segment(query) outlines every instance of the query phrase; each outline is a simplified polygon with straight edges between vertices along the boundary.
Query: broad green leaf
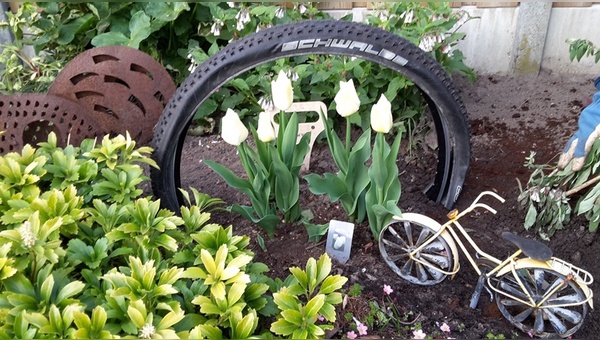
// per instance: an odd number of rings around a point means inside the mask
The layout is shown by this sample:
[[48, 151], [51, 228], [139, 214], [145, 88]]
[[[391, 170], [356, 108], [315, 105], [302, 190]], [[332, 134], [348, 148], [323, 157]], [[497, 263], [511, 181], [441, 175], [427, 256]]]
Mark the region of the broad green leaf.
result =
[[278, 293], [274, 293], [273, 295], [275, 304], [282, 310], [293, 309], [297, 309], [300, 302], [297, 297], [294, 296], [285, 292], [280, 292]]
[[150, 17], [143, 12], [144, 11], [139, 11], [132, 16], [130, 20], [129, 26], [130, 32], [130, 40], [128, 46], [138, 49], [141, 42], [147, 38], [151, 34], [151, 30]]
[[289, 309], [287, 310], [283, 310], [281, 313], [282, 317], [287, 321], [297, 326], [302, 326], [303, 321], [303, 317], [300, 311], [296, 310]]
[[270, 329], [273, 333], [285, 336], [292, 334], [298, 327], [292, 323], [284, 319], [279, 319], [271, 324], [271, 328]]
[[525, 222], [524, 225], [525, 229], [528, 229], [535, 224], [537, 216], [537, 211], [534, 205], [533, 204], [529, 206], [528, 211], [525, 218]]
[[319, 311], [323, 305], [325, 300], [325, 295], [323, 294], [319, 294], [314, 297], [306, 304], [305, 309], [305, 317], [310, 317], [317, 316]]
[[328, 276], [323, 282], [320, 288], [319, 293], [324, 294], [329, 294], [334, 292], [337, 290], [341, 289], [348, 279], [347, 278], [340, 275], [335, 275], [333, 276]]
[[96, 47], [109, 46], [114, 45], [127, 46], [129, 42], [129, 38], [128, 38], [123, 34], [119, 32], [107, 32], [98, 35], [94, 37], [91, 41], [92, 45]]
[[74, 296], [82, 292], [85, 287], [84, 283], [80, 281], [75, 281], [68, 284], [61, 289], [58, 294], [55, 301], [59, 305], [65, 300]]

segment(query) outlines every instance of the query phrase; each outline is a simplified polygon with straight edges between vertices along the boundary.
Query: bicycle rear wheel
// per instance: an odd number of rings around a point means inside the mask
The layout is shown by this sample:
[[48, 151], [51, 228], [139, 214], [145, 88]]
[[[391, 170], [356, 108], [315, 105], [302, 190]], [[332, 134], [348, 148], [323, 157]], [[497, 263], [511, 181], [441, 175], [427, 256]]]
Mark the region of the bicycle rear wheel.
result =
[[556, 271], [540, 268], [524, 268], [516, 271], [520, 282], [536, 303], [545, 300], [541, 307], [532, 307], [520, 301], [528, 301], [528, 297], [521, 288], [519, 283], [512, 273], [505, 274], [496, 281], [496, 288], [503, 293], [496, 292], [496, 302], [499, 309], [506, 319], [519, 329], [533, 336], [548, 338], [565, 338], [573, 334], [582, 326], [587, 313], [586, 296], [576, 283]]
[[384, 30], [358, 23], [338, 21], [306, 21], [266, 29], [230, 44], [199, 66], [177, 90], [166, 107], [155, 128], [153, 137], [154, 157], [161, 170], [152, 169], [151, 175], [154, 192], [161, 200], [164, 207], [177, 211], [183, 201], [178, 189], [182, 186], [180, 179], [182, 150], [188, 128], [196, 112], [203, 102], [225, 84], [241, 74], [266, 63], [283, 58], [312, 55], [329, 55], [355, 57], [379, 64], [409, 79], [418, 87], [433, 119], [437, 136], [437, 166], [432, 171], [432, 181], [422, 190], [432, 199], [448, 208], [453, 206], [461, 190], [470, 161], [470, 144], [466, 110], [449, 77], [432, 57], [408, 41]]

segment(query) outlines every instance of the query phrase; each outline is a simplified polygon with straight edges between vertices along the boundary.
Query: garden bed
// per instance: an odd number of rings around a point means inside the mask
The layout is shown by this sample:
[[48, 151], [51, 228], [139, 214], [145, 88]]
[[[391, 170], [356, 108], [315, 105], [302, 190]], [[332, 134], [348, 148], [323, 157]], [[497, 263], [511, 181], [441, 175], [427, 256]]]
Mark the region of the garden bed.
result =
[[[497, 257], [505, 257], [515, 249], [500, 236], [505, 230], [527, 237], [540, 239], [523, 228], [524, 212], [517, 201], [519, 190], [517, 179], [525, 186], [530, 173], [523, 165], [531, 150], [536, 152], [536, 162], [556, 162], [555, 158], [577, 126], [577, 119], [584, 104], [593, 94], [593, 75], [581, 76], [543, 73], [538, 76], [482, 76], [472, 85], [461, 79], [455, 80], [470, 115], [472, 150], [472, 162], [463, 190], [456, 204], [457, 209], [466, 208], [481, 191], [493, 190], [506, 199], [506, 203], [488, 202], [499, 214], [476, 211], [462, 220], [482, 249]], [[384, 284], [391, 286], [396, 307], [409, 323], [418, 317], [415, 323], [398, 330], [390, 325], [384, 329], [369, 330], [369, 334], [385, 337], [409, 337], [418, 323], [428, 335], [441, 336], [439, 326], [446, 322], [451, 328], [451, 338], [483, 338], [502, 335], [507, 338], [526, 336], [506, 321], [484, 292], [478, 309], [472, 310], [468, 306], [477, 276], [463, 257], [461, 261], [462, 270], [455, 278], [430, 287], [415, 286], [404, 281], [391, 271], [381, 257], [377, 245], [373, 245], [368, 225], [364, 223], [356, 227], [351, 258], [347, 264], [335, 264], [333, 271], [349, 277], [348, 289], [355, 283], [365, 287], [361, 296], [350, 299], [344, 311], [340, 311], [339, 336], [349, 330], [344, 314], [349, 312], [364, 323], [369, 310], [367, 301], [376, 300], [381, 304]], [[325, 249], [325, 244], [308, 243], [308, 237], [303, 225], [282, 225], [273, 239], [268, 239], [260, 229], [239, 216], [223, 212], [213, 213], [213, 222], [234, 226], [234, 233], [251, 235], [253, 251], [257, 254], [257, 260], [268, 264], [274, 275], [282, 278], [288, 275], [287, 267], [304, 265], [308, 257], [318, 257]], [[183, 171], [185, 182], [210, 195], [224, 199], [228, 203], [247, 203], [245, 197], [228, 187], [220, 178], [201, 163], [203, 159], [210, 159], [234, 168], [238, 162], [235, 148], [223, 142], [218, 135], [188, 138], [182, 157], [204, 170], [200, 172]], [[448, 210], [429, 201], [422, 191], [431, 177], [431, 160], [435, 153], [425, 147], [401, 156], [400, 167], [402, 186], [401, 209], [427, 215], [443, 223]], [[600, 279], [600, 249], [596, 244], [599, 235], [587, 232], [587, 221], [576, 217], [548, 243], [555, 255], [589, 271]], [[303, 180], [301, 187], [301, 202], [303, 209], [310, 209], [315, 216], [314, 223], [325, 223], [332, 219], [345, 219], [344, 210], [336, 204], [331, 204], [326, 196], [315, 196], [309, 193]], [[311, 170], [317, 173], [334, 170], [326, 145], [322, 143], [316, 146], [312, 156]], [[600, 331], [600, 320], [597, 313], [591, 310], [583, 327], [574, 335], [578, 338], [594, 338]], [[266, 252], [256, 242], [259, 233], [265, 237]], [[590, 288], [598, 290], [595, 282]]]

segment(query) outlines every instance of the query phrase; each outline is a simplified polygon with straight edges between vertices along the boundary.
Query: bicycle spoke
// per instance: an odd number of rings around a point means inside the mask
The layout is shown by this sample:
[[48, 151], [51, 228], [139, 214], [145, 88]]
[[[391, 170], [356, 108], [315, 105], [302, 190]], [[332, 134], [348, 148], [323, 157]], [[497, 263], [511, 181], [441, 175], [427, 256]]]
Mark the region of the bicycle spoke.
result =
[[560, 307], [551, 308], [551, 310], [557, 315], [561, 317], [569, 322], [573, 324], [577, 324], [583, 320], [583, 318], [582, 314], [576, 311]]
[[444, 245], [440, 242], [438, 241], [434, 241], [424, 247], [422, 251], [433, 252], [441, 252], [445, 250], [445, 249]]
[[527, 309], [520, 313], [514, 316], [513, 320], [520, 323], [522, 322], [529, 317], [532, 313], [534, 309], [532, 308], [527, 308]]
[[536, 294], [540, 294], [541, 293], [543, 288], [543, 284], [545, 283], [545, 271], [540, 269], [535, 269], [534, 272], [535, 286]]
[[396, 243], [387, 239], [382, 239], [382, 242], [384, 242], [386, 246], [393, 247], [391, 248], [399, 249], [405, 251], [407, 250], [407, 248], [406, 244], [402, 245]]
[[421, 254], [421, 258], [424, 262], [426, 260], [434, 263], [433, 267], [434, 266], [436, 266], [442, 268], [448, 268], [449, 266], [449, 258], [446, 256], [431, 254]]
[[583, 300], [581, 296], [577, 293], [574, 293], [574, 294], [562, 296], [554, 299], [550, 299], [547, 301], [548, 305], [561, 305], [566, 304], [581, 303]]
[[417, 247], [421, 245], [427, 238], [430, 234], [429, 230], [427, 229], [422, 229], [422, 230], [416, 242], [415, 246]]
[[420, 281], [423, 282], [427, 281], [428, 277], [427, 272], [424, 265], [420, 264], [421, 263], [416, 263], [417, 273], [417, 275]]
[[521, 282], [525, 288], [530, 297], [531, 296], [535, 295], [534, 288], [530, 285], [536, 281], [531, 277], [531, 274], [528, 270], [524, 269], [517, 271], [517, 272]]
[[402, 270], [401, 270], [404, 275], [410, 275], [411, 273], [414, 262], [415, 261], [411, 259], [410, 258], [402, 268]]
[[412, 224], [409, 222], [405, 222], [404, 225], [405, 232], [409, 246], [412, 247], [414, 246], [412, 234]]
[[404, 245], [404, 247], [408, 248], [409, 246], [403, 238], [396, 232], [394, 228], [390, 225], [388, 228], [388, 229], [392, 235]]
[[521, 287], [515, 287], [506, 283], [507, 282], [501, 282], [500, 287], [504, 290], [513, 295], [522, 299], [526, 300], [528, 299], [526, 295], [527, 294], [524, 294], [520, 288]]
[[543, 313], [542, 314], [541, 312], [536, 314], [534, 325], [534, 330], [538, 333], [543, 333], [545, 328], [544, 326]]
[[566, 326], [551, 310], [545, 309], [544, 312], [545, 315], [554, 329], [557, 333], [558, 334], [563, 334], [567, 331], [567, 327]]
[[390, 262], [391, 261], [395, 262], [408, 257], [410, 255], [407, 253], [402, 253], [404, 254], [391, 255], [387, 256], [387, 258]]

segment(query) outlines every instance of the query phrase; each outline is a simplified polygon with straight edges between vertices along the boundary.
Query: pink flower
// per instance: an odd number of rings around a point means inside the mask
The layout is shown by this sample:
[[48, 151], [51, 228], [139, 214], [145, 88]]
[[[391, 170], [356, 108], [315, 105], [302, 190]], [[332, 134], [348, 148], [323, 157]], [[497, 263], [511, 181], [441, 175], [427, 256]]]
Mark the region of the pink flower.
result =
[[326, 320], [325, 319], [322, 315], [319, 315], [317, 319], [322, 322]]
[[357, 334], [353, 331], [349, 331], [348, 333], [347, 331], [347, 338], [350, 339], [355, 339], [357, 338]]
[[359, 335], [367, 335], [367, 333], [368, 327], [365, 325], [359, 322], [357, 325], [357, 329], [359, 333]]
[[383, 290], [386, 295], [390, 295], [393, 291], [393, 290], [389, 285], [385, 285], [384, 283]]
[[448, 324], [444, 322], [440, 327], [440, 330], [445, 333], [449, 333], [451, 332], [450, 328]]
[[420, 328], [419, 330], [413, 331], [413, 335], [414, 339], [425, 339], [426, 335]]

